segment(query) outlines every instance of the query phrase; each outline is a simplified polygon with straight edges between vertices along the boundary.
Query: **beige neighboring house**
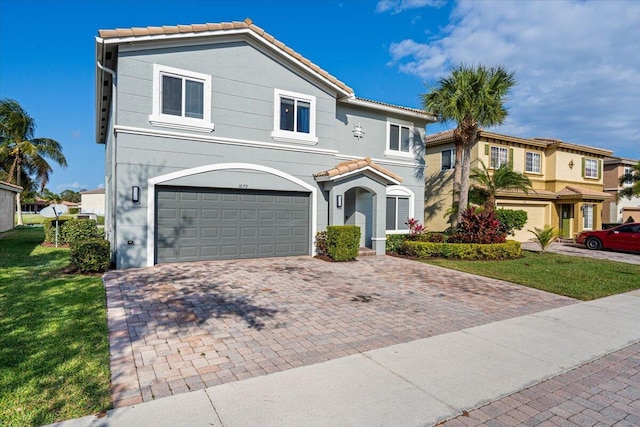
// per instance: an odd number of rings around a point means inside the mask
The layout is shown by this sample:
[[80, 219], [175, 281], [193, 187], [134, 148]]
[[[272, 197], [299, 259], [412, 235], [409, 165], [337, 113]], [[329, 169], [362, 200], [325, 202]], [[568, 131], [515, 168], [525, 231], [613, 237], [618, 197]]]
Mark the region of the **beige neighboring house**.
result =
[[633, 183], [625, 183], [621, 186], [619, 182], [620, 178], [633, 170], [633, 166], [638, 164], [638, 160], [634, 160], [614, 157], [609, 157], [604, 160], [604, 191], [612, 195], [612, 199], [604, 203], [603, 210], [603, 223], [620, 223], [627, 222], [630, 218], [635, 222], [640, 222], [640, 197], [627, 198], [618, 196], [618, 191], [627, 186], [631, 186]]
[[[604, 192], [603, 173], [603, 160], [611, 155], [611, 151], [599, 148], [584, 146], [553, 139], [521, 138], [480, 130], [479, 141], [472, 147], [471, 154], [472, 167], [477, 166], [481, 159], [490, 171], [505, 163], [511, 163], [515, 171], [522, 172], [531, 179], [533, 189], [527, 193], [512, 191], [498, 193], [496, 207], [514, 210], [525, 210], [529, 219], [522, 230], [516, 231], [514, 239], [522, 242], [530, 240], [533, 236], [528, 230], [534, 227], [542, 228], [546, 225], [552, 225], [561, 231], [563, 237], [572, 238], [582, 230], [599, 230], [602, 225], [602, 203], [612, 197]], [[425, 180], [425, 224], [430, 231], [441, 231], [449, 227], [444, 213], [450, 208], [452, 201], [452, 187], [455, 150], [453, 139], [453, 129], [426, 137], [425, 159], [426, 163]]]
[[81, 192], [80, 213], [93, 213], [99, 216], [105, 216], [105, 188], [100, 188], [98, 189]]
[[0, 181], [0, 232], [12, 229], [15, 225], [16, 201], [16, 194], [22, 191], [22, 187]]

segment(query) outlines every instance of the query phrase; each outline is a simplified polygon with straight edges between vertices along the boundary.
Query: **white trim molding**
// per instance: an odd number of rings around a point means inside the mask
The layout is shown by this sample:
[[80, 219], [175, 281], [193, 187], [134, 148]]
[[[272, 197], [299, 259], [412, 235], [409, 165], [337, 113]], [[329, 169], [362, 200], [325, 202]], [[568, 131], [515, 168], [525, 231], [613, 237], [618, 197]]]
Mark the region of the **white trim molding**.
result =
[[[316, 97], [311, 95], [288, 91], [274, 88], [274, 127], [271, 135], [274, 140], [279, 141], [288, 142], [317, 143], [318, 139], [316, 136]], [[280, 128], [281, 102], [282, 97], [294, 100], [294, 126], [297, 126], [297, 103], [301, 101], [309, 104], [309, 133], [300, 132], [296, 130], [292, 131], [283, 130]]]
[[[398, 185], [391, 186], [386, 186], [386, 197], [407, 197], [409, 200], [409, 211], [411, 215], [415, 215], [415, 193], [408, 188], [404, 186]], [[385, 230], [387, 234], [405, 234], [409, 231], [408, 230]]]
[[310, 256], [314, 256], [314, 240], [317, 228], [317, 189], [313, 186], [285, 172], [276, 169], [261, 165], [245, 163], [223, 163], [219, 164], [211, 164], [178, 171], [151, 178], [147, 181], [147, 266], [154, 266], [155, 260], [155, 186], [171, 180], [188, 176], [214, 171], [240, 169], [263, 172], [274, 175], [289, 181], [303, 188], [310, 193], [311, 201], [311, 215], [310, 240], [309, 252]]

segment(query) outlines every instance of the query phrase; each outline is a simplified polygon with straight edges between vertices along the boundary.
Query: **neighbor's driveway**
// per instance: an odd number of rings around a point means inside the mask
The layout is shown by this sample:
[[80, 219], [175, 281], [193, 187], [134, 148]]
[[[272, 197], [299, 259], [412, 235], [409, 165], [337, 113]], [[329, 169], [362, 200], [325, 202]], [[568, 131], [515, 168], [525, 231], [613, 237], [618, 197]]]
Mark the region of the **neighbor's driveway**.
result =
[[[566, 255], [584, 257], [614, 261], [633, 264], [640, 264], [640, 254], [636, 253], [629, 253], [606, 250], [589, 250], [584, 245], [580, 245], [573, 243], [569, 243], [553, 242], [547, 250], [547, 251]], [[529, 242], [521, 243], [523, 249], [537, 252], [541, 250], [537, 243]]]
[[118, 407], [340, 357], [574, 303], [571, 299], [520, 286], [398, 258], [381, 256], [364, 258], [352, 263], [330, 263], [308, 257], [299, 257], [170, 264], [140, 269], [110, 272], [104, 278], [107, 294], [112, 381], [114, 406]]

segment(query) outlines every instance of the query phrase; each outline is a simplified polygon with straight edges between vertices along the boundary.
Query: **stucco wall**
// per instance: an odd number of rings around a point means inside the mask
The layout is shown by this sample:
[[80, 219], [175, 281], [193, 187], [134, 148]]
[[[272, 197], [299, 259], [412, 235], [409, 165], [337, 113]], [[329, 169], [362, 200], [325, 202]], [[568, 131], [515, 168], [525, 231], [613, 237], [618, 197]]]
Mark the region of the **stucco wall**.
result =
[[0, 188], [0, 232], [12, 229], [14, 225], [16, 207], [15, 200], [16, 192], [10, 191]]

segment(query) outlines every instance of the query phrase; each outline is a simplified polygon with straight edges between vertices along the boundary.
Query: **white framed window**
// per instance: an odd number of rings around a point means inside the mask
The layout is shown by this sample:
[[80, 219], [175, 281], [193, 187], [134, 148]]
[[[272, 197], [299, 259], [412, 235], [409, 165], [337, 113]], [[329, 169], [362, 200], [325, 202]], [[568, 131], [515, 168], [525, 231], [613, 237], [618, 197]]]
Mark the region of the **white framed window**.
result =
[[[629, 166], [625, 166], [624, 169], [624, 176], [631, 175], [633, 174], [633, 167]], [[634, 181], [631, 178], [626, 180], [623, 183], [623, 187], [629, 187], [633, 186]]]
[[274, 89], [274, 130], [272, 133], [272, 139], [288, 142], [307, 142], [316, 143], [318, 140], [316, 136], [316, 97], [314, 96], [277, 89]]
[[148, 118], [153, 125], [206, 132], [211, 132], [214, 128], [211, 118], [211, 76], [205, 74], [154, 64], [153, 73], [153, 102], [152, 113]]
[[541, 173], [541, 154], [534, 152], [526, 152], [525, 165], [525, 172], [534, 173]]
[[450, 150], [445, 150], [441, 151], [441, 169], [442, 171], [454, 169], [455, 167], [455, 162], [456, 150], [454, 149], [448, 149]]
[[503, 147], [490, 146], [490, 168], [494, 169], [498, 169], [504, 164], [508, 164], [508, 149]]
[[413, 124], [407, 123], [393, 122], [389, 121], [387, 128], [387, 142], [385, 154], [389, 156], [413, 157], [413, 137], [414, 129]]
[[399, 234], [408, 232], [409, 228], [407, 223], [409, 218], [413, 217], [415, 198], [414, 193], [406, 187], [397, 185], [387, 186], [386, 195], [386, 232], [389, 234]]
[[586, 204], [582, 206], [583, 216], [583, 229], [586, 230], [592, 230], [593, 228], [593, 216], [594, 206], [590, 204]]
[[593, 178], [598, 179], [599, 177], [599, 173], [598, 160], [594, 159], [584, 159], [584, 168], [583, 173], [584, 177], [589, 178]]

